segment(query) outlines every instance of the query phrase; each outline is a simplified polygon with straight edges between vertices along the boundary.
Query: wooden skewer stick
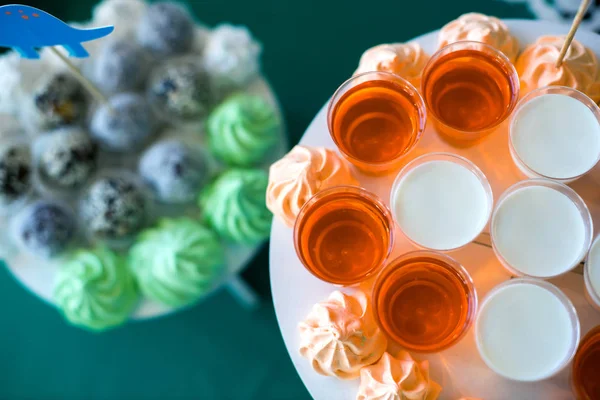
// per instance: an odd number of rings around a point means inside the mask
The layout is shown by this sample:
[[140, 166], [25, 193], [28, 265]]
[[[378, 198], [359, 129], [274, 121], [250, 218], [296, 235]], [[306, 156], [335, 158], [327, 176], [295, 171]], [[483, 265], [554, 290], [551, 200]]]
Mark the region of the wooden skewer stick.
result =
[[50, 50], [65, 63], [75, 76], [80, 82], [101, 104], [106, 104], [110, 109], [110, 105], [106, 96], [88, 79], [84, 76], [77, 66], [76, 66], [64, 55], [55, 47], [50, 47]]
[[573, 22], [569, 31], [566, 37], [555, 65], [558, 69], [562, 64], [563, 60], [570, 45], [581, 22], [592, 0], [583, 0], [581, 3]]

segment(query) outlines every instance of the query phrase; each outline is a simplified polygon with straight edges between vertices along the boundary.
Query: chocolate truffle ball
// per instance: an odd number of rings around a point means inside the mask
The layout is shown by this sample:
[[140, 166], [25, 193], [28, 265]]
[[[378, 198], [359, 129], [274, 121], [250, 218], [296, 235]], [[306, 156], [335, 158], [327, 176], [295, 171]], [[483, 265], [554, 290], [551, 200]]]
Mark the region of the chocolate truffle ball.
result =
[[195, 151], [178, 140], [165, 140], [155, 144], [146, 151], [140, 160], [139, 171], [142, 178], [151, 189], [157, 200], [167, 203], [182, 203], [194, 200], [208, 177], [208, 167], [203, 154], [199, 151]]
[[58, 73], [44, 77], [34, 90], [32, 96], [27, 98], [25, 106], [25, 116], [28, 120], [27, 122], [37, 129], [45, 130], [54, 128], [63, 125], [79, 123], [85, 118], [88, 106], [88, 99], [84, 88], [75, 77], [67, 73]]
[[74, 235], [75, 229], [75, 221], [73, 216], [69, 210], [61, 204], [55, 202], [42, 200], [34, 203], [24, 209], [18, 221], [17, 232], [18, 237], [24, 248], [28, 251], [38, 256], [49, 258], [59, 254], [68, 246]]
[[0, 147], [0, 207], [5, 207], [10, 205], [28, 192], [32, 186], [31, 177], [32, 165], [30, 152], [27, 145], [20, 143], [9, 143]]
[[86, 227], [94, 238], [110, 240], [116, 240], [130, 237], [139, 231], [145, 224], [147, 215], [147, 206], [143, 192], [134, 181], [126, 175], [116, 174], [101, 178], [90, 186], [84, 196], [81, 207], [81, 215]]
[[180, 5], [169, 2], [158, 2], [149, 6], [144, 16], [142, 17], [137, 29], [137, 38], [140, 44], [158, 56], [170, 56], [187, 52], [192, 46], [194, 34], [194, 23], [188, 12]]
[[148, 89], [148, 98], [155, 110], [167, 119], [189, 119], [201, 117], [207, 113], [213, 98], [208, 76], [196, 59], [185, 57], [164, 63], [152, 73]]
[[44, 138], [45, 142], [39, 156], [38, 165], [39, 176], [44, 183], [52, 187], [60, 189], [73, 189], [82, 186], [90, 177], [96, 169], [98, 158], [98, 151], [97, 146], [86, 132], [80, 128], [72, 127], [70, 128], [64, 128], [54, 131]]
[[105, 150], [120, 152], [135, 151], [141, 147], [156, 134], [157, 122], [150, 107], [147, 102], [142, 96], [132, 93], [124, 93], [113, 96], [109, 101], [110, 105], [103, 105], [95, 112], [91, 124], [91, 134]]
[[93, 79], [101, 88], [104, 92], [113, 93], [131, 91], [140, 88], [143, 84], [149, 71], [150, 66], [149, 57], [145, 50], [136, 43], [125, 39], [114, 39], [103, 46], [94, 64], [92, 73]]

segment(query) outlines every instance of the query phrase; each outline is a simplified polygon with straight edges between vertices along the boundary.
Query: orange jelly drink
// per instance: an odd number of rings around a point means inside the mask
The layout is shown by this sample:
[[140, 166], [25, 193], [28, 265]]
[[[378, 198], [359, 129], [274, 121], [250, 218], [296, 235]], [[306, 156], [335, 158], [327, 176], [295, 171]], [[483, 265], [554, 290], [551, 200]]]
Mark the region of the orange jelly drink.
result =
[[390, 262], [377, 277], [373, 291], [373, 305], [379, 326], [390, 339], [408, 350], [426, 353], [440, 351], [451, 346], [459, 341], [471, 326], [475, 316], [477, 307], [477, 295], [470, 276], [464, 268], [450, 257], [439, 253], [428, 251], [417, 251], [402, 256]]
[[484, 43], [464, 41], [450, 44], [434, 54], [424, 69], [422, 79], [422, 91], [425, 103], [438, 133], [453, 142], [473, 142], [491, 132], [509, 116], [518, 101], [519, 93], [519, 82], [517, 73], [514, 67], [502, 53]]
[[353, 77], [340, 86], [331, 100], [328, 112], [328, 123], [331, 136], [341, 153], [352, 163], [364, 172], [372, 174], [380, 174], [391, 170], [398, 166], [402, 157], [415, 147], [425, 127], [426, 119], [425, 105], [418, 91], [409, 82], [398, 76], [387, 72], [369, 72]]
[[572, 369], [572, 382], [573, 390], [578, 400], [600, 400], [600, 326], [597, 326], [588, 333], [581, 341], [577, 351], [573, 360]]
[[392, 249], [393, 241], [393, 222], [391, 212], [376, 196], [360, 188], [351, 186], [337, 186], [319, 192], [305, 204], [298, 215], [294, 229], [294, 239], [297, 255], [307, 270], [321, 280], [338, 285], [352, 285], [364, 281], [380, 270]]

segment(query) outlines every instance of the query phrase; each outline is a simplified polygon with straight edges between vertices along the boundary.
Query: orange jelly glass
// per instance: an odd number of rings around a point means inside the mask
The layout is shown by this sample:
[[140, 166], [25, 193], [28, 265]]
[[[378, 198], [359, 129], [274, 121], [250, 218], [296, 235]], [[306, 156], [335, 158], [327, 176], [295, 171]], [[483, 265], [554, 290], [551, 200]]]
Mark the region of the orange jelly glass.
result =
[[590, 331], [580, 342], [578, 349], [574, 357], [572, 367], [572, 384], [573, 390], [578, 400], [596, 400], [600, 399], [600, 325]]
[[337, 186], [319, 192], [304, 205], [297, 218], [294, 229], [294, 242], [298, 257], [307, 270], [321, 280], [334, 284], [348, 286], [362, 282], [378, 272], [389, 255], [393, 246], [393, 220], [390, 210], [377, 196], [363, 189], [352, 186]]
[[438, 352], [455, 344], [465, 335], [475, 318], [477, 307], [477, 294], [471, 278], [467, 271], [453, 259], [443, 254], [430, 251], [416, 251], [401, 256], [390, 262], [379, 274], [374, 285], [372, 297], [374, 312], [379, 326], [388, 338], [410, 351], [425, 353]]
[[363, 172], [376, 175], [387, 173], [399, 166], [403, 157], [416, 146], [425, 128], [426, 120], [426, 109], [422, 98], [415, 87], [404, 79], [394, 74], [385, 72], [367, 72], [352, 77], [341, 85], [331, 99], [328, 110], [328, 126], [332, 139], [344, 157]]
[[514, 66], [503, 53], [483, 43], [468, 41], [459, 41], [446, 46], [433, 55], [423, 70], [421, 88], [427, 109], [437, 131], [452, 144], [469, 145], [490, 133], [508, 117], [516, 106], [519, 96], [519, 78]]

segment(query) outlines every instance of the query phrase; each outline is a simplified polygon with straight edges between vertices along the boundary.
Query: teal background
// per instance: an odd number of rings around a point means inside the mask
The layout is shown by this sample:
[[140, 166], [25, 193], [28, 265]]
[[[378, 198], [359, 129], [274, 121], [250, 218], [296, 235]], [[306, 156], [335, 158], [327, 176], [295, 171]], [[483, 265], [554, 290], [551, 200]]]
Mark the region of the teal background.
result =
[[[69, 326], [54, 309], [32, 295], [15, 281], [4, 267], [0, 269], [0, 308], [2, 312], [0, 350], [0, 399], [108, 399], [233, 399], [305, 399], [309, 397], [289, 358], [279, 331], [271, 302], [268, 272], [268, 248], [266, 245], [243, 275], [262, 296], [262, 307], [254, 312], [245, 311], [226, 291], [220, 291], [201, 304], [173, 315], [147, 322], [136, 322], [103, 334], [94, 334]], [[340, 83], [352, 73], [362, 52], [370, 46], [384, 42], [403, 41], [435, 29], [465, 12], [477, 11], [506, 18], [530, 16], [524, 7], [488, 0], [345, 1], [335, 0], [208, 0], [188, 2], [199, 20], [210, 25], [226, 21], [247, 25], [264, 46], [263, 70], [279, 96], [287, 121], [291, 143], [296, 143], [316, 113]], [[89, 20], [93, 1], [83, 0], [26, 1], [65, 20]]]

